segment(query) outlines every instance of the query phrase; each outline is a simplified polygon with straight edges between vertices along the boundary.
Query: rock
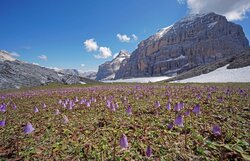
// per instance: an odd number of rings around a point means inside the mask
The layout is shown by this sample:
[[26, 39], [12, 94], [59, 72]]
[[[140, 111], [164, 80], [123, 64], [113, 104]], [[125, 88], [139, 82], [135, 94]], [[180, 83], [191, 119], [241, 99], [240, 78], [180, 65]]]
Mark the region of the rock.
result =
[[97, 75], [96, 76], [96, 80], [110, 80], [114, 79], [115, 76], [117, 71], [119, 70], [120, 66], [124, 66], [125, 65], [127, 61], [130, 56], [128, 52], [124, 50], [121, 50], [119, 53], [112, 61], [108, 61], [103, 64], [100, 65], [98, 69]]
[[[3, 60], [1, 61], [0, 62], [0, 89], [9, 89], [25, 87], [31, 87], [35, 86], [46, 85], [50, 83], [62, 83], [67, 84], [88, 83], [96, 82], [79, 76], [68, 74], [57, 72], [55, 70], [28, 63], [23, 62], [18, 60]], [[7, 52], [6, 51], [4, 56], [6, 57]], [[3, 54], [1, 53], [0, 53], [0, 58]]]
[[138, 77], [160, 76], [165, 75], [169, 76], [176, 75], [194, 68], [198, 66], [212, 63], [240, 53], [249, 48], [249, 43], [245, 35], [241, 26], [227, 21], [226, 17], [213, 13], [206, 14], [202, 14], [190, 15], [170, 26], [162, 29], [154, 35], [143, 41], [138, 46], [138, 47], [132, 54], [126, 65], [122, 66], [116, 74], [115, 79]]

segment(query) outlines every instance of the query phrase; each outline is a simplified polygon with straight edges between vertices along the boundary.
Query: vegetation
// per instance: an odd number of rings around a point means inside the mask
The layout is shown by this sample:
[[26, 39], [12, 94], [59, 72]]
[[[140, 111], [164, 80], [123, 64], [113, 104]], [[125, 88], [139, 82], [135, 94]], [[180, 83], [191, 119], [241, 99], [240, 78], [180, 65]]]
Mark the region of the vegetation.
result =
[[234, 159], [243, 160], [250, 160], [250, 132], [249, 123], [250, 113], [249, 100], [250, 88], [249, 83], [243, 84], [160, 84], [107, 84], [72, 86], [61, 86], [57, 85], [13, 91], [3, 91], [0, 95], [0, 159], [5, 160], [119, 160], [216, 160]]

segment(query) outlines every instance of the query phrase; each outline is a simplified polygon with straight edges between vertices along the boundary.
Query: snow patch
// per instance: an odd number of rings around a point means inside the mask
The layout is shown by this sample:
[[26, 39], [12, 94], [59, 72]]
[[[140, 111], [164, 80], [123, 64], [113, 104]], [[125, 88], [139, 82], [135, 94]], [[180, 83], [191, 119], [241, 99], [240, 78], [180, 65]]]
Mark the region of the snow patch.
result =
[[174, 25], [170, 25], [170, 26], [160, 29], [154, 36], [155, 39], [159, 39], [163, 37], [166, 33], [170, 31], [170, 30], [173, 26]]
[[87, 83], [81, 81], [78, 83], [82, 84], [86, 84]]
[[179, 83], [184, 83], [195, 82], [199, 83], [214, 82], [250, 82], [250, 66], [245, 67], [241, 68], [233, 69], [227, 69], [228, 64], [226, 66], [219, 68], [209, 73], [194, 77], [183, 80], [174, 81], [172, 82]]
[[59, 78], [60, 77], [63, 77], [65, 75], [58, 73]]
[[171, 78], [172, 77], [162, 76], [160, 77], [144, 77], [138, 78], [122, 79], [116, 80], [102, 81], [105, 83], [118, 83], [122, 82], [129, 83], [143, 83], [156, 82], [164, 80]]
[[218, 22], [217, 21], [209, 24], [208, 25], [208, 26], [211, 30]]
[[156, 64], [167, 62], [174, 61], [182, 59], [185, 59], [187, 57], [183, 55], [180, 55], [179, 57], [167, 59], [168, 60], [158, 61]]

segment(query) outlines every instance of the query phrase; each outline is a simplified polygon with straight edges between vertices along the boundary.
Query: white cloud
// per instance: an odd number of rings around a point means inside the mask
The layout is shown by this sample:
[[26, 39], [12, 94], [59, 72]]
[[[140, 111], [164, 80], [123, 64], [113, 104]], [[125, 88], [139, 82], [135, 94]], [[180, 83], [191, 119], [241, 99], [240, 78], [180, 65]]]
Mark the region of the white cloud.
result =
[[122, 42], [129, 42], [130, 41], [130, 37], [128, 37], [125, 33], [124, 35], [120, 34], [118, 34], [116, 35], [118, 39]]
[[20, 54], [16, 53], [17, 52], [13, 52], [9, 54], [13, 57], [20, 57]]
[[[246, 14], [246, 13], [250, 11], [250, 1], [248, 0], [185, 0], [190, 11], [190, 13], [200, 13], [213, 12], [226, 16], [226, 17], [229, 21], [240, 20], [244, 19]], [[185, 3], [184, 0], [176, 0], [181, 4]]]
[[113, 56], [113, 58], [116, 58], [117, 57], [119, 53], [115, 53]]
[[110, 48], [106, 47], [100, 47], [99, 50], [100, 53], [97, 55], [95, 55], [95, 58], [99, 59], [103, 59], [108, 58], [112, 56], [112, 52], [111, 52]]
[[82, 64], [79, 66], [84, 67], [85, 67], [85, 64]]
[[138, 36], [137, 36], [134, 34], [132, 34], [132, 38], [136, 41], [138, 40]]
[[97, 43], [95, 42], [93, 38], [91, 39], [89, 39], [84, 42], [85, 47], [88, 52], [95, 51], [97, 51], [98, 47]]
[[48, 59], [49, 58], [45, 55], [41, 55], [37, 57], [41, 60], [47, 61]]

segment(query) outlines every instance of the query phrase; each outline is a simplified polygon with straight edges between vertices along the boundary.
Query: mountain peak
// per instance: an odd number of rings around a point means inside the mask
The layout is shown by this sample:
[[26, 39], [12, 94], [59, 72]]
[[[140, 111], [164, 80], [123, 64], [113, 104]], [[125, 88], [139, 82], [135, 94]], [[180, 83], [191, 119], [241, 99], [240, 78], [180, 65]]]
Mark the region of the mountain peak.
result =
[[125, 57], [129, 57], [129, 52], [125, 50], [121, 50], [115, 58], [116, 60], [116, 58]]
[[97, 74], [96, 80], [107, 80], [114, 79], [116, 73], [122, 65], [123, 67], [127, 61], [125, 60], [128, 60], [130, 56], [130, 54], [129, 52], [125, 50], [121, 50], [119, 53], [112, 61], [108, 61], [100, 65], [99, 66]]

